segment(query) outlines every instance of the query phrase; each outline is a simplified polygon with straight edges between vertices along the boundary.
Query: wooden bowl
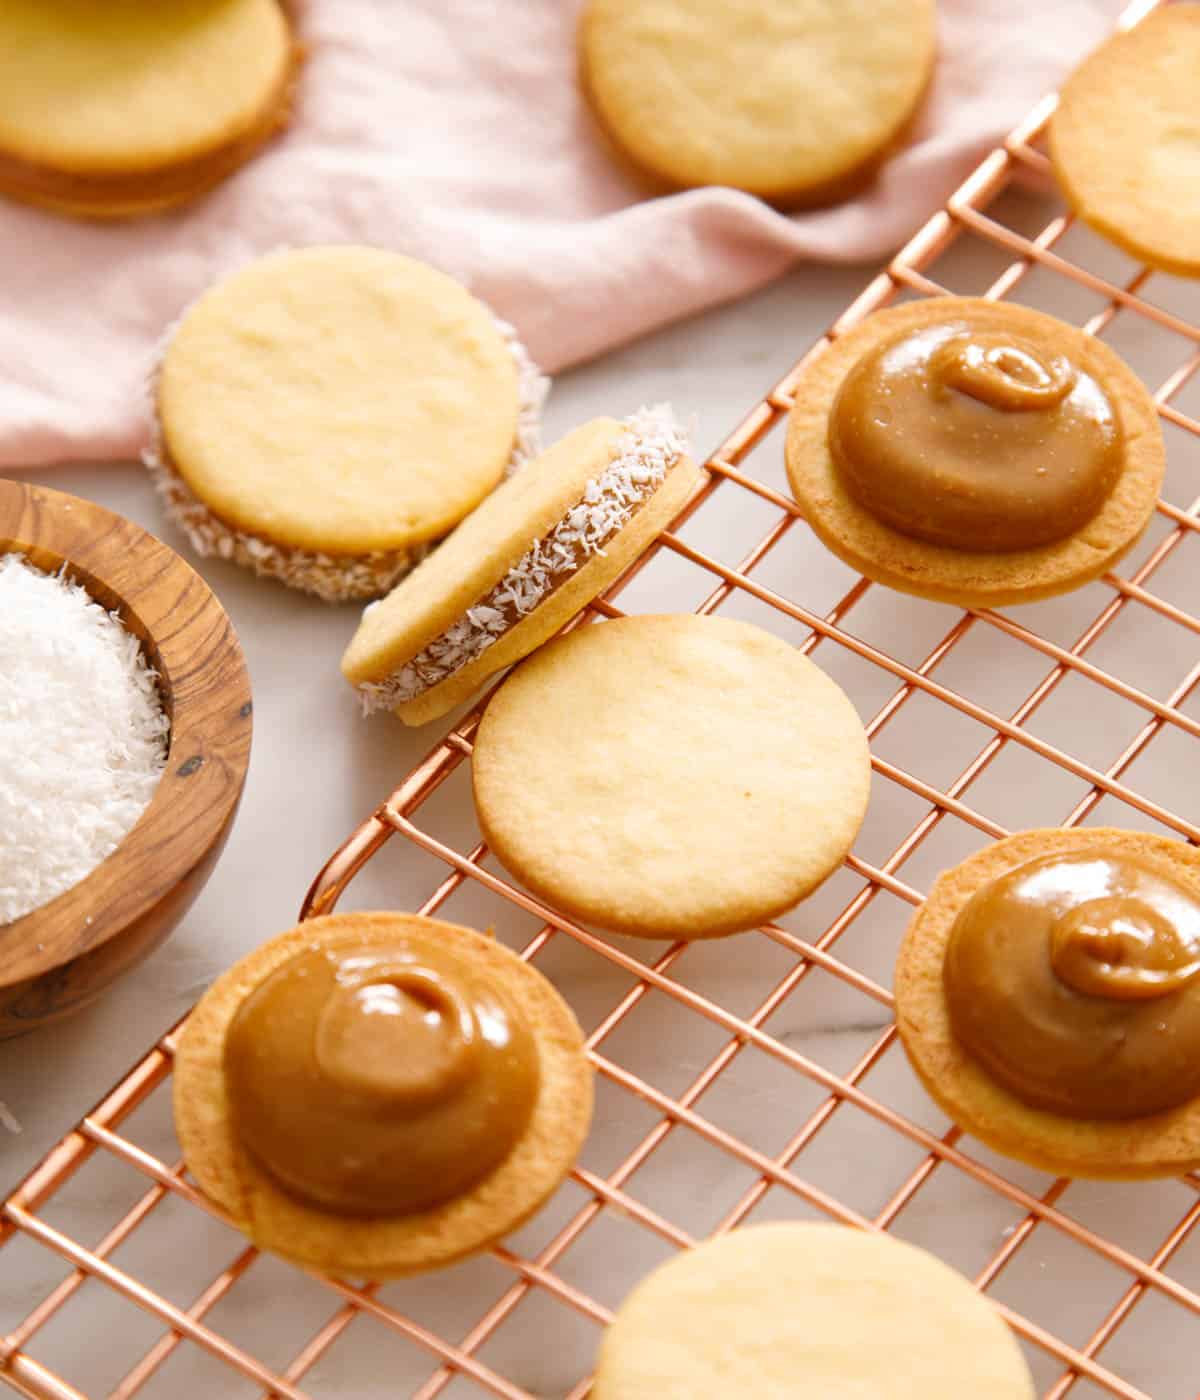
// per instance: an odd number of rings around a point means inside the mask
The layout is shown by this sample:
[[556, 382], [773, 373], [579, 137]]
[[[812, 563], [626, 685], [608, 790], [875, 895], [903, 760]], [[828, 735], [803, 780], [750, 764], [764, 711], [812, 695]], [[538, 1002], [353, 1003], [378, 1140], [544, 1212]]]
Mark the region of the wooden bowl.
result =
[[65, 571], [141, 640], [149, 663], [155, 668], [170, 727], [167, 765], [149, 806], [115, 851], [89, 876], [51, 902], [0, 928], [0, 1038], [9, 1038], [83, 1006], [158, 945], [174, 928], [205, 884], [229, 832], [248, 770], [252, 724], [249, 679], [240, 645], [226, 613], [205, 583], [174, 551], [130, 521], [95, 504], [64, 493], [11, 480], [0, 480], [0, 555], [15, 551], [46, 571]]

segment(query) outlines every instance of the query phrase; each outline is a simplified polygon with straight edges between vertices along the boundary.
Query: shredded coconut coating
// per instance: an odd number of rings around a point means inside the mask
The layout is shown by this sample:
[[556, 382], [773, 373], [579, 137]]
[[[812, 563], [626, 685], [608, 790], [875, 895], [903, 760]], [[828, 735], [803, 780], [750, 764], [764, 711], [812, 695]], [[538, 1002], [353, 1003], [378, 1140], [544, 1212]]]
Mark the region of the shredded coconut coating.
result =
[[[157, 412], [157, 384], [166, 347], [179, 321], [175, 320], [160, 343], [147, 386], [150, 404], [151, 444], [141, 455], [168, 516], [185, 534], [198, 555], [225, 559], [329, 602], [376, 598], [388, 591], [435, 547], [436, 540], [404, 549], [341, 556], [283, 546], [228, 525], [197, 498], [168, 457]], [[512, 454], [505, 472], [506, 478], [540, 451], [540, 417], [549, 386], [511, 325], [493, 316], [496, 327], [509, 346], [518, 371], [518, 419]]]
[[[76, 885], [113, 852], [139, 819], [156, 789], [165, 764], [169, 723], [139, 641], [79, 585], [62, 576], [43, 573], [17, 554], [0, 555], [0, 927], [33, 911]], [[0, 1104], [0, 1121], [12, 1126]]]
[[625, 420], [615, 455], [601, 474], [587, 483], [582, 498], [547, 536], [537, 541], [488, 593], [467, 609], [463, 616], [397, 671], [380, 681], [363, 681], [357, 686], [364, 715], [403, 704], [446, 680], [484, 654], [500, 638], [594, 556], [598, 556], [663, 482], [670, 468], [687, 449], [686, 435], [667, 404], [642, 409]]
[[518, 417], [513, 452], [505, 472], [506, 477], [511, 476], [525, 463], [538, 455], [542, 449], [540, 434], [542, 412], [550, 387], [550, 379], [541, 372], [511, 324], [493, 315], [497, 330], [506, 341], [513, 356], [518, 374]]

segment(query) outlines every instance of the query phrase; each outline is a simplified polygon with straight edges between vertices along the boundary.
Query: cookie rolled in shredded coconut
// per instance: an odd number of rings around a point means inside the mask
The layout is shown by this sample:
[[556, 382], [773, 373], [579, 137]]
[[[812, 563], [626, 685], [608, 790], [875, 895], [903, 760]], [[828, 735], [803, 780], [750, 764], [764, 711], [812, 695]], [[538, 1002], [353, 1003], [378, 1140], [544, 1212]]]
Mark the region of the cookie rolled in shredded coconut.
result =
[[152, 441], [144, 459], [169, 515], [203, 556], [223, 558], [331, 602], [383, 595], [538, 448], [539, 413], [549, 387], [512, 328], [454, 279], [412, 258], [367, 246], [315, 247], [279, 249], [223, 278], [192, 303], [164, 335], [148, 378]]
[[357, 687], [364, 715], [403, 704], [448, 679], [481, 656], [522, 619], [526, 617], [590, 559], [605, 552], [606, 547], [664, 482], [669, 470], [687, 450], [686, 437], [668, 404], [642, 409], [625, 420], [610, 463], [586, 484], [582, 497], [547, 535], [537, 540], [495, 586], [411, 660], [381, 681], [362, 681]]
[[[183, 531], [198, 555], [227, 560], [332, 603], [375, 598], [385, 593], [427, 555], [436, 542], [407, 549], [341, 556], [281, 546], [228, 525], [197, 498], [170, 461], [153, 407], [164, 342], [159, 348], [149, 382], [153, 443], [141, 455], [168, 516]], [[513, 326], [497, 317], [495, 323], [511, 350], [518, 371], [519, 397], [517, 432], [506, 476], [517, 470], [540, 451], [540, 418], [550, 383], [529, 355]]]

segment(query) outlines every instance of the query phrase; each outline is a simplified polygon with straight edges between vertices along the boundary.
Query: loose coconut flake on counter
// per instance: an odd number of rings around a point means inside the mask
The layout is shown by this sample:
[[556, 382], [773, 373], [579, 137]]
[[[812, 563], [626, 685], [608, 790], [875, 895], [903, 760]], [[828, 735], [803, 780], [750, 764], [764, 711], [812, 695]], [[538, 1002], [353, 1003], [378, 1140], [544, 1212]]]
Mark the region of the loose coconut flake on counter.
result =
[[128, 834], [150, 801], [165, 766], [169, 723], [140, 643], [78, 583], [34, 568], [19, 554], [0, 555], [0, 927], [52, 901], [92, 872]]

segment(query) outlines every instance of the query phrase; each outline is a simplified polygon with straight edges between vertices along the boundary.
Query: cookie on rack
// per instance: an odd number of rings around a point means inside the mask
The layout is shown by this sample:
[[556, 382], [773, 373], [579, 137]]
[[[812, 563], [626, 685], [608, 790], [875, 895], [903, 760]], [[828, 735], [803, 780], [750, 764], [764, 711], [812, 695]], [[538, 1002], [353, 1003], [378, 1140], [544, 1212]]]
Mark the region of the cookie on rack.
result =
[[969, 608], [1023, 603], [1069, 591], [1103, 574], [1135, 544], [1153, 515], [1165, 468], [1165, 449], [1153, 399], [1132, 370], [1105, 343], [1037, 310], [982, 299], [944, 296], [875, 312], [814, 357], [796, 386], [786, 445], [786, 463], [792, 490], [814, 532], [830, 550], [867, 577], [908, 593]]
[[486, 678], [530, 653], [611, 584], [675, 516], [701, 477], [688, 455], [685, 435], [665, 404], [624, 419], [598, 418], [570, 433], [495, 491], [443, 544], [384, 599], [368, 608], [342, 662], [343, 672], [359, 694], [365, 712], [390, 708], [407, 724], [421, 724], [446, 713], [478, 689]]
[[189, 1170], [201, 1187], [256, 1244], [323, 1273], [378, 1279], [437, 1268], [476, 1251], [517, 1228], [551, 1196], [571, 1168], [588, 1130], [592, 1103], [592, 1074], [574, 1014], [542, 974], [488, 935], [406, 913], [355, 913], [316, 918], [260, 946], [217, 979], [189, 1017], [180, 1040], [174, 1074], [174, 1118]]
[[170, 332], [152, 381], [157, 443], [146, 458], [169, 513], [201, 554], [223, 557], [329, 601], [380, 596], [406, 573], [498, 484], [507, 471], [537, 450], [538, 417], [546, 386], [512, 330], [455, 280], [420, 262], [379, 248], [322, 246], [278, 252], [256, 261], [204, 293]]
[[897, 1025], [910, 1062], [930, 1095], [960, 1126], [997, 1151], [1058, 1175], [1132, 1179], [1180, 1174], [1200, 1167], [1200, 851], [1180, 840], [1112, 828], [1028, 830], [985, 847], [939, 877], [907, 929], [894, 973]]
[[574, 918], [617, 932], [653, 938], [705, 939], [752, 928], [789, 910], [832, 873], [848, 853], [865, 814], [871, 778], [867, 739], [854, 706], [837, 684], [792, 645], [748, 623], [709, 616], [635, 616], [579, 628], [528, 658], [493, 695], [476, 734], [473, 767], [474, 795], [482, 832], [499, 861], [538, 896]]
[[6, 0], [0, 8], [0, 194], [64, 213], [103, 220], [148, 214], [188, 202], [231, 175], [287, 124], [300, 52], [280, 0], [176, 0], [160, 5], [137, 0]]
[[830, 1223], [780, 1223], [749, 1226], [707, 1241], [657, 1267], [622, 1303], [602, 1342], [592, 1394], [595, 1400], [688, 1400], [716, 1394], [778, 1400], [807, 1395], [826, 1400], [960, 1400], [967, 1391], [976, 1400], [1034, 1400], [1032, 1379], [1015, 1337], [989, 1302], [963, 1277], [927, 1251], [889, 1236]]
[[600, 123], [622, 154], [641, 170], [674, 187], [726, 185], [787, 206], [817, 205], [846, 197], [867, 181], [902, 138], [921, 101], [932, 73], [936, 48], [934, 0], [844, 0], [836, 5], [816, 0], [589, 0], [581, 21], [579, 39], [582, 83]]
[[1143, 263], [1185, 276], [1200, 276], [1200, 203], [1195, 194], [1200, 163], [1200, 125], [1196, 117], [1197, 76], [1200, 71], [1200, 8], [1191, 4], [1164, 5], [1125, 33], [1116, 34], [1088, 56], [1065, 83], [1049, 127], [1049, 150], [1055, 174], [1072, 208], [1089, 225]]

